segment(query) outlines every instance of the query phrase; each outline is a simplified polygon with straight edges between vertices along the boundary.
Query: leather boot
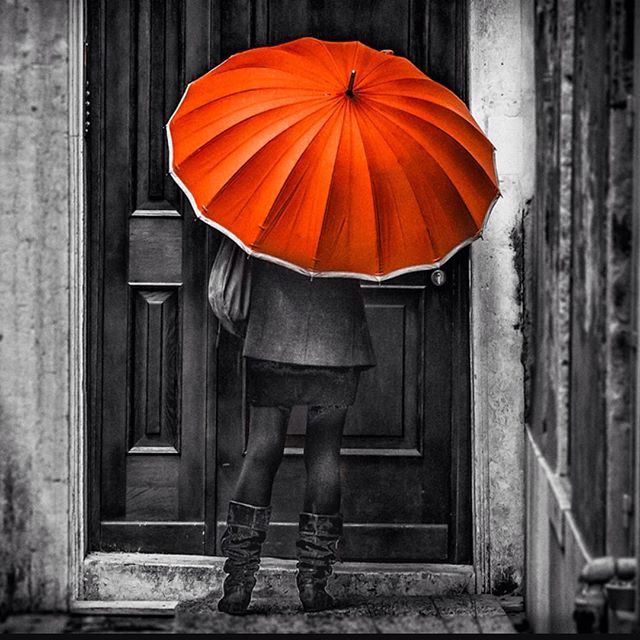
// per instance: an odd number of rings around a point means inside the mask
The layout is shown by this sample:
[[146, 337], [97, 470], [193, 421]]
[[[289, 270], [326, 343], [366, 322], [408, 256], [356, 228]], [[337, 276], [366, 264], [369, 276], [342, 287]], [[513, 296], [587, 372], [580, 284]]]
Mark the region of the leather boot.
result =
[[223, 597], [218, 604], [218, 609], [229, 614], [240, 615], [246, 613], [256, 581], [255, 575], [259, 569], [261, 548], [265, 539], [271, 512], [271, 507], [258, 507], [241, 503], [234, 501], [230, 501], [228, 513], [227, 527], [222, 537], [221, 545], [223, 553], [227, 558], [224, 565], [224, 571], [228, 574], [223, 585]]
[[325, 590], [328, 579], [332, 572], [332, 566], [336, 561], [337, 546], [342, 536], [343, 518], [341, 514], [329, 515], [324, 515], [309, 513], [301, 513], [299, 523], [299, 536], [296, 545], [298, 562], [297, 583], [300, 599], [305, 611], [319, 611], [330, 608], [334, 605], [334, 600]]

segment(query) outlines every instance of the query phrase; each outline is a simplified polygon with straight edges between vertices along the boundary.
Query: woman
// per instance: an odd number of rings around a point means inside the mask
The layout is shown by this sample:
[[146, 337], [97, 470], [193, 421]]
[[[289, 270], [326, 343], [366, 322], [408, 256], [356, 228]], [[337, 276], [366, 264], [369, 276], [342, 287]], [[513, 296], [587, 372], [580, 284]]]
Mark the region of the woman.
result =
[[303, 510], [300, 516], [297, 544], [297, 584], [304, 611], [318, 611], [331, 607], [334, 601], [325, 589], [335, 558], [336, 547], [342, 534], [339, 459], [342, 434], [348, 407], [354, 402], [361, 370], [376, 365], [358, 281], [338, 278], [311, 278], [264, 260], [253, 260], [250, 310], [243, 354], [247, 358], [248, 398], [250, 405], [250, 432], [248, 446], [234, 495], [229, 506], [227, 526], [222, 538], [222, 549], [226, 557], [224, 594], [217, 607], [223, 612], [244, 614], [249, 604], [269, 520], [272, 485], [283, 455], [288, 419], [293, 405], [309, 406], [304, 455], [306, 478]]

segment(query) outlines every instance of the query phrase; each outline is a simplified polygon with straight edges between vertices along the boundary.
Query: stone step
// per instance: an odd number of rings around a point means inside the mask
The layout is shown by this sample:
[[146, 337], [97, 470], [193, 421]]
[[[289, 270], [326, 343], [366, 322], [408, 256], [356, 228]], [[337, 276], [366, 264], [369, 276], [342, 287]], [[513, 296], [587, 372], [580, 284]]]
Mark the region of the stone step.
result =
[[[162, 602], [201, 598], [212, 592], [219, 593], [223, 578], [223, 558], [204, 556], [122, 553], [92, 553], [85, 559], [83, 569], [83, 600], [96, 602], [115, 601], [137, 601]], [[349, 563], [336, 563], [331, 581], [331, 591], [336, 597], [435, 596], [446, 596], [474, 593], [474, 568], [465, 565], [424, 564]], [[279, 597], [295, 599], [295, 560], [264, 558], [254, 593], [257, 598]]]

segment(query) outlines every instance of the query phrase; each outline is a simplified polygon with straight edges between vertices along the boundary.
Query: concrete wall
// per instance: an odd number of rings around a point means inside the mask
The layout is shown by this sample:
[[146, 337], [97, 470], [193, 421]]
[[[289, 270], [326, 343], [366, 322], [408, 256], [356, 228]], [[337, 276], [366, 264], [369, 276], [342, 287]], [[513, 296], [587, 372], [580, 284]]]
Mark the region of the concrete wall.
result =
[[0, 609], [57, 609], [65, 606], [67, 576], [68, 448], [68, 355], [69, 311], [68, 288], [69, 240], [68, 78], [67, 0], [0, 0], [0, 257], [0, 579]]
[[533, 4], [527, 0], [470, 0], [470, 106], [473, 114], [496, 147], [496, 161], [502, 196], [494, 208], [483, 240], [472, 246], [472, 338], [474, 386], [474, 470], [476, 491], [484, 493], [480, 501], [486, 505], [484, 532], [477, 536], [476, 556], [481, 562], [484, 557], [484, 589], [499, 593], [516, 592], [522, 583], [524, 562], [524, 405], [522, 351], [522, 250], [523, 218], [527, 214], [533, 193], [535, 172], [535, 137], [533, 43]]

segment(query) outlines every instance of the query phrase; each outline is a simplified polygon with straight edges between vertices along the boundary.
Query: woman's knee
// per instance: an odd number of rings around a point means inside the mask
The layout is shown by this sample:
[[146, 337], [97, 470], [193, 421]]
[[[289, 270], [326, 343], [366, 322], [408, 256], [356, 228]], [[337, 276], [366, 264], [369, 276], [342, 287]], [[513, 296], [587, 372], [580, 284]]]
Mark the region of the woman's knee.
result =
[[328, 448], [323, 450], [315, 450], [311, 452], [305, 452], [304, 462], [308, 472], [314, 472], [319, 475], [334, 474], [339, 474], [340, 460], [340, 451]]
[[282, 458], [282, 452], [276, 448], [269, 450], [256, 447], [253, 449], [249, 449], [245, 457], [244, 465], [255, 473], [274, 476], [279, 468]]

